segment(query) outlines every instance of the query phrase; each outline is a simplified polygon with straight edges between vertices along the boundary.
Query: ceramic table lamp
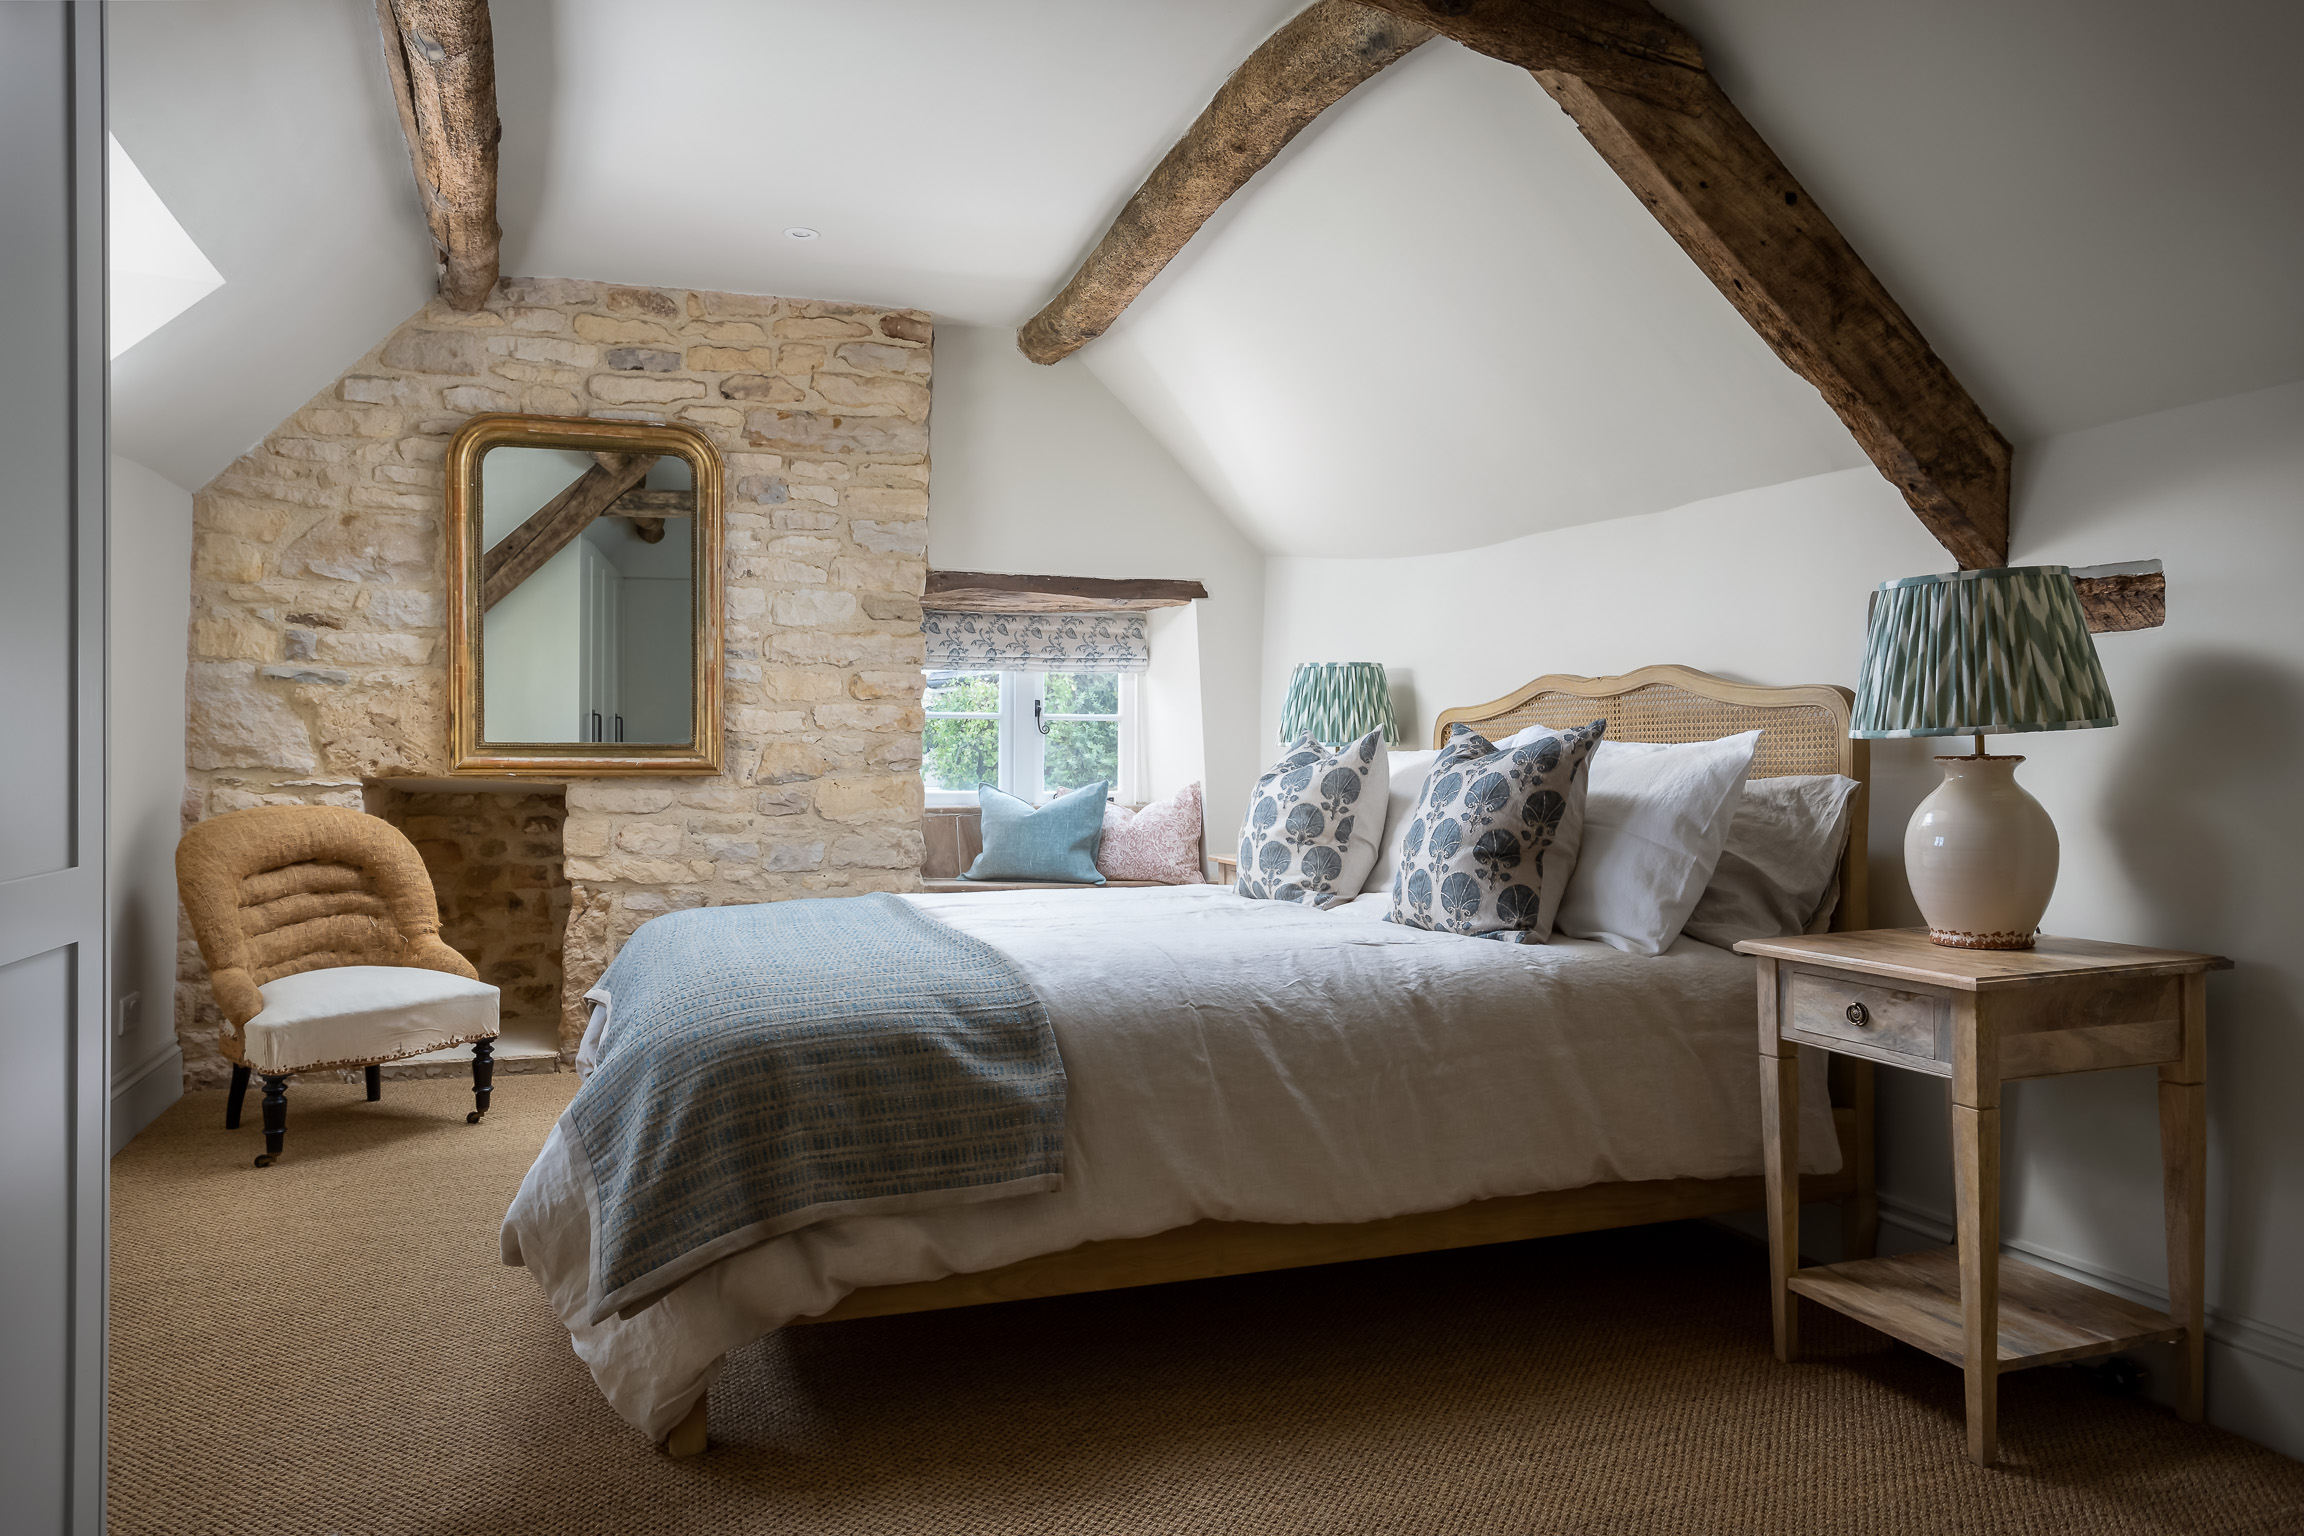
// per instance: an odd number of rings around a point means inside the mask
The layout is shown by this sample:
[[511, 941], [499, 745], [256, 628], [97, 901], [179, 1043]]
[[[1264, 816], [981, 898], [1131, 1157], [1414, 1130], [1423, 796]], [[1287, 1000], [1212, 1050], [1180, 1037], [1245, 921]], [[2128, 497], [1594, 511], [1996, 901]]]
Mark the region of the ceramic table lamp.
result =
[[1904, 847], [1907, 879], [1935, 943], [1967, 949], [2029, 949], [2055, 886], [2059, 841], [2047, 812], [2013, 777], [2023, 757], [1986, 755], [1984, 735], [2117, 725], [2112, 700], [2068, 569], [2060, 565], [1955, 572], [1886, 582], [1875, 595], [1850, 734], [1859, 739], [1967, 735], [1976, 738], [1973, 755], [1940, 758], [1946, 779], [1917, 809], [1907, 828]]
[[1279, 740], [1285, 746], [1306, 735], [1332, 749], [1381, 727], [1388, 742], [1400, 740], [1385, 670], [1380, 663], [1300, 663], [1293, 671], [1283, 705]]

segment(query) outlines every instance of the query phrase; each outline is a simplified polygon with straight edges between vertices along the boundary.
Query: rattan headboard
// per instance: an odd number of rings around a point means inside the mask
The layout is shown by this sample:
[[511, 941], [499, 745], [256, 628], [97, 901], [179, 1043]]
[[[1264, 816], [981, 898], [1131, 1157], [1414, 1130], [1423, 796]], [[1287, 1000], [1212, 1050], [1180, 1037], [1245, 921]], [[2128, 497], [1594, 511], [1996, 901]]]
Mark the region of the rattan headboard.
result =
[[1850, 812], [1851, 832], [1841, 871], [1841, 898], [1831, 927], [1838, 931], [1867, 927], [1868, 742], [1848, 737], [1852, 694], [1834, 685], [1771, 687], [1734, 683], [1681, 665], [1656, 665], [1616, 677], [1544, 676], [1493, 702], [1445, 710], [1437, 719], [1435, 747], [1444, 746], [1453, 725], [1466, 724], [1493, 740], [1531, 724], [1574, 726], [1605, 717], [1611, 740], [1674, 743], [1707, 740], [1754, 729], [1762, 730], [1752, 777], [1836, 773], [1855, 778], [1860, 785]]

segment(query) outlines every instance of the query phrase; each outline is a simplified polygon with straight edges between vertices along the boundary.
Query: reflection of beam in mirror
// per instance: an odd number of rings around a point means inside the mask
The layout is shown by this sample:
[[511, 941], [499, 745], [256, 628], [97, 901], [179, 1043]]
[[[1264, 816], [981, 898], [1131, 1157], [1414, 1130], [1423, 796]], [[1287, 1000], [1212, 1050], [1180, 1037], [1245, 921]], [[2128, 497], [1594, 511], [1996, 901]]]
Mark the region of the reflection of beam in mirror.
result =
[[664, 536], [664, 520], [668, 517], [687, 517], [694, 513], [693, 489], [653, 489], [639, 488], [625, 492], [601, 514], [632, 519], [637, 536], [651, 544], [660, 542]]
[[594, 465], [486, 552], [482, 564], [481, 609], [489, 609], [565, 547], [622, 495], [645, 478], [657, 455], [600, 453]]

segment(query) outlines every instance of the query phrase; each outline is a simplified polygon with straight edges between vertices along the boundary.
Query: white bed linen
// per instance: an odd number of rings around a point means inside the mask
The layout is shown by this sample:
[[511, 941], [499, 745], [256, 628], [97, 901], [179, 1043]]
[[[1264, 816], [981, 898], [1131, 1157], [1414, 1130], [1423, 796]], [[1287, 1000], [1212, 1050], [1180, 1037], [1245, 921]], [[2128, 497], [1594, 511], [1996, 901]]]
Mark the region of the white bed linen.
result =
[[[828, 1310], [853, 1289], [982, 1270], [1094, 1240], [1148, 1235], [1201, 1220], [1354, 1222], [1602, 1181], [1757, 1174], [1761, 1163], [1751, 961], [1685, 939], [1661, 957], [1632, 956], [1583, 940], [1529, 946], [1409, 929], [1382, 921], [1390, 897], [1374, 892], [1333, 911], [1237, 897], [1226, 887], [1190, 886], [1084, 892], [1035, 891], [910, 897], [926, 911], [1008, 954], [1046, 1003], [1069, 1077], [1065, 1187], [1056, 1193], [909, 1215], [835, 1219], [728, 1257], [634, 1318], [584, 1324], [591, 1213], [556, 1126], [505, 1217], [502, 1257], [532, 1270], [614, 1409], [654, 1439], [669, 1433], [718, 1374], [720, 1357], [791, 1320]], [[1803, 1169], [1833, 1172], [1839, 1155], [1819, 1072], [1803, 1073]]]

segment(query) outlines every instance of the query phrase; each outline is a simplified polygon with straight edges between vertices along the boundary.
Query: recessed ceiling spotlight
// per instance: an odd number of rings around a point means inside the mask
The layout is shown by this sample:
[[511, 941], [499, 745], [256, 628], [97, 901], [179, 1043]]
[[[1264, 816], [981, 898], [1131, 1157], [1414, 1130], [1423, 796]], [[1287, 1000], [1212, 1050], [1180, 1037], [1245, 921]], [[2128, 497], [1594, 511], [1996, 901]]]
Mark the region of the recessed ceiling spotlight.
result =
[[786, 228], [783, 232], [787, 238], [797, 241], [811, 241], [819, 238], [819, 232], [815, 229], [807, 227], [795, 226]]

